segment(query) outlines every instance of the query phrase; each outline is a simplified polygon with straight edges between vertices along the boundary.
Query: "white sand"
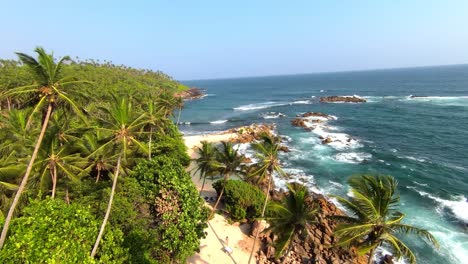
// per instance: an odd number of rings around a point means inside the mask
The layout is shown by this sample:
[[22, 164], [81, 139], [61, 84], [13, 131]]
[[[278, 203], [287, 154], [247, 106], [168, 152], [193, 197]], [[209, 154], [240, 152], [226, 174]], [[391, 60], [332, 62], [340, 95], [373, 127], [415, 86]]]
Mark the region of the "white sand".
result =
[[[247, 235], [249, 225], [229, 224], [225, 216], [217, 214], [215, 214], [214, 218], [209, 221], [209, 226], [205, 231], [207, 234], [206, 238], [201, 240], [200, 251], [188, 259], [187, 263], [194, 264], [226, 264], [230, 263], [247, 264], [253, 242], [253, 238]], [[226, 141], [237, 136], [235, 133], [228, 133], [226, 134], [214, 134], [190, 136], [185, 136], [184, 140], [188, 149], [188, 153], [191, 158], [196, 158], [195, 147], [201, 146], [201, 141], [214, 142]], [[207, 180], [204, 187], [203, 197], [215, 197], [216, 193], [212, 187], [211, 182]], [[193, 175], [192, 179], [196, 185], [198, 190], [201, 190], [202, 182], [198, 175]], [[228, 246], [233, 250], [232, 254], [226, 253], [223, 249], [225, 245], [225, 240], [228, 236]], [[193, 161], [187, 170], [194, 171], [195, 165]], [[251, 262], [255, 264], [255, 259]]]

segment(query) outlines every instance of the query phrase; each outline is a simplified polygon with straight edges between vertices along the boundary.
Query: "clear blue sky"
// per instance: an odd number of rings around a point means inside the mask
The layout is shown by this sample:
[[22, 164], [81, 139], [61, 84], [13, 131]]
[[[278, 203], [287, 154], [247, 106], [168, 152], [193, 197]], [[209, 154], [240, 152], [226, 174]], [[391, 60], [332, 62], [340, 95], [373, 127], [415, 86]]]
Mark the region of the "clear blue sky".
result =
[[107, 59], [116, 63], [142, 68], [159, 69], [178, 79], [195, 79], [353, 70], [468, 63], [468, 0], [462, 0], [389, 0], [349, 1], [345, 0], [263, 1], [188, 0], [144, 1], [120, 1], [80, 0], [40, 1], [0, 0], [0, 58], [15, 58], [14, 51], [31, 53], [35, 46], [40, 45], [59, 56], [70, 55], [82, 58]]

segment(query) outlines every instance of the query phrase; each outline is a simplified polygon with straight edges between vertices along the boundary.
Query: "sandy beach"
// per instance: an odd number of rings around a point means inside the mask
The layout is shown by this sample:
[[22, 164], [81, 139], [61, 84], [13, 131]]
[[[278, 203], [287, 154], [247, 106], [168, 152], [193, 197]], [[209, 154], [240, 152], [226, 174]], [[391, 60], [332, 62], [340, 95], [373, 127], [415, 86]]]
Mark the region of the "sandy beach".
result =
[[[250, 250], [254, 240], [248, 235], [249, 225], [239, 225], [239, 223], [230, 224], [224, 215], [215, 214], [214, 218], [209, 221], [209, 226], [205, 231], [207, 234], [206, 238], [202, 239], [200, 245], [200, 251], [188, 259], [186, 263], [195, 264], [213, 264], [218, 263], [222, 264], [233, 263], [247, 263], [250, 254]], [[222, 134], [210, 134], [190, 136], [185, 136], [184, 140], [187, 147], [189, 156], [193, 159], [197, 157], [195, 150], [197, 146], [201, 146], [201, 141], [216, 142], [226, 141], [237, 136], [237, 133], [224, 133]], [[198, 174], [193, 175], [196, 165], [193, 161], [187, 169], [191, 173], [193, 181], [200, 191], [202, 182]], [[207, 180], [201, 197], [216, 197], [216, 191], [211, 187], [211, 182]], [[232, 250], [231, 255], [224, 251], [224, 246], [229, 246]], [[226, 236], [228, 244], [226, 244]]]

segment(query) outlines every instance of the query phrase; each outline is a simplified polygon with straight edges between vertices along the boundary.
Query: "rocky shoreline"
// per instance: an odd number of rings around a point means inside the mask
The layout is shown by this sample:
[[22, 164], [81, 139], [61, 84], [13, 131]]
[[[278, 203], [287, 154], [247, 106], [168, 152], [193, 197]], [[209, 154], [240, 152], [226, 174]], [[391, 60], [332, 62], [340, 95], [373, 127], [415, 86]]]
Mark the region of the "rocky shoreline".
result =
[[[322, 195], [314, 193], [312, 193], [313, 200], [318, 204], [320, 209], [318, 219], [318, 223], [309, 228], [308, 232], [310, 235], [303, 240], [296, 237], [292, 242], [292, 247], [290, 253], [286, 256], [279, 259], [275, 259], [275, 248], [271, 245], [276, 236], [271, 233], [262, 233], [260, 238], [262, 242], [262, 246], [257, 258], [257, 263], [264, 264], [282, 263], [289, 264], [311, 263], [324, 264], [365, 264], [368, 260], [368, 256], [359, 256], [354, 248], [348, 250], [340, 247], [334, 247], [335, 238], [333, 234], [333, 231], [337, 224], [329, 216], [338, 215], [344, 215], [344, 213]], [[272, 199], [279, 199], [283, 194], [273, 190]]]
[[191, 100], [200, 99], [204, 97], [205, 95], [204, 91], [198, 88], [191, 88], [185, 91], [177, 92], [173, 95], [176, 97], [180, 97], [184, 100]]
[[[336, 215], [343, 215], [345, 214], [323, 195], [311, 192], [313, 200], [317, 203], [320, 209], [318, 219], [318, 223], [312, 226], [308, 231], [310, 235], [303, 240], [295, 239], [292, 243], [292, 248], [288, 256], [275, 260], [275, 248], [271, 245], [276, 237], [271, 233], [261, 233], [259, 238], [261, 242], [260, 251], [256, 253], [257, 263], [261, 264], [286, 263], [292, 264], [307, 263], [332, 264], [344, 263], [345, 264], [363, 264], [367, 263], [368, 257], [358, 255], [355, 249], [346, 250], [340, 247], [332, 247], [335, 240], [333, 231], [337, 223], [329, 216]], [[231, 129], [222, 133], [237, 135], [229, 140], [232, 142], [240, 144], [245, 143], [250, 143], [260, 139], [263, 133], [276, 136], [274, 124], [252, 124], [252, 125]], [[319, 118], [325, 121], [334, 119], [334, 117], [323, 113], [315, 112], [307, 112], [297, 117], [291, 122], [301, 124], [301, 119], [310, 119]], [[259, 229], [263, 231], [267, 225], [265, 221], [254, 221], [249, 234], [253, 237]], [[273, 188], [270, 193], [272, 200], [281, 200], [285, 193], [282, 191], [278, 191]], [[266, 193], [266, 188], [259, 187]], [[285, 146], [288, 152], [290, 150]], [[250, 159], [247, 163], [251, 163]]]

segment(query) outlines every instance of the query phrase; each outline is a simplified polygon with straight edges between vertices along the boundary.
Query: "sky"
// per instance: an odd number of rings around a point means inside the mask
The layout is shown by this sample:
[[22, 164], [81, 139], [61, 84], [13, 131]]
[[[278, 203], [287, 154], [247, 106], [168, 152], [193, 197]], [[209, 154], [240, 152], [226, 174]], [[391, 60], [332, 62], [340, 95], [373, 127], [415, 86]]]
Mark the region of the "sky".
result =
[[377, 69], [437, 65], [468, 64], [468, 0], [378, 0], [356, 0], [350, 1], [338, 0], [274, 1], [251, 0], [247, 1], [209, 0], [122, 1], [116, 0], [42, 1], [0, 0], [0, 58], [15, 58], [14, 52], [32, 53], [35, 46], [41, 46], [58, 56], [69, 55], [73, 58], [106, 60], [134, 67], [163, 71], [179, 80], [222, 78]]

